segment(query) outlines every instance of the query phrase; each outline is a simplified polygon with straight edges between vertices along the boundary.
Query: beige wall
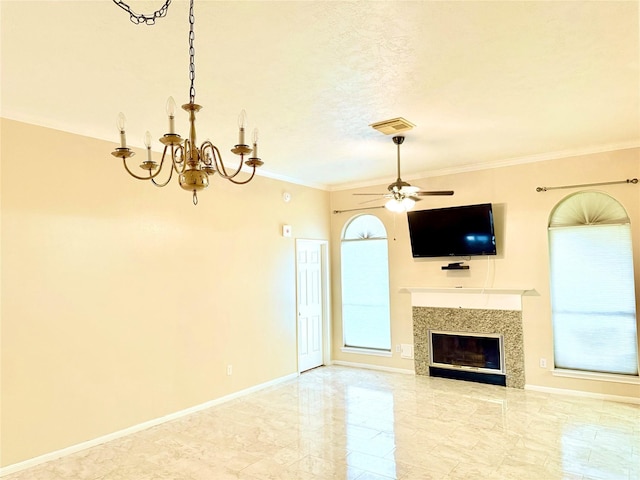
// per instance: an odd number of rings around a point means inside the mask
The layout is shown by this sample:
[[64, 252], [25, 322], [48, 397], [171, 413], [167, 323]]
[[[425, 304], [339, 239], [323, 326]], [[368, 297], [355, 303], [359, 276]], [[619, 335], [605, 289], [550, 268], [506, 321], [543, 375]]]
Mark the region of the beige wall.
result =
[[[215, 178], [195, 208], [189, 194], [173, 183], [162, 190], [130, 178], [111, 154], [114, 144], [3, 119], [1, 143], [1, 216], [2, 465], [9, 465], [157, 418], [297, 371], [294, 238], [281, 237], [281, 224], [292, 224], [294, 237], [322, 239], [329, 238], [329, 196], [326, 192], [260, 177], [243, 187]], [[283, 203], [282, 192], [292, 193], [291, 203]], [[226, 376], [226, 364], [233, 364], [233, 376]]]
[[[479, 257], [466, 262], [471, 268], [465, 271], [442, 271], [441, 266], [447, 263], [446, 259], [412, 259], [406, 215], [394, 215], [384, 209], [367, 211], [380, 217], [386, 225], [389, 238], [392, 338], [392, 344], [413, 343], [411, 302], [409, 293], [399, 293], [400, 287], [432, 287], [444, 286], [524, 288], [537, 290], [539, 296], [523, 296], [523, 310], [526, 381], [528, 385], [634, 397], [640, 397], [640, 385], [634, 385], [570, 379], [552, 376], [550, 370], [539, 368], [539, 358], [546, 358], [551, 367], [553, 356], [549, 294], [547, 232], [546, 228], [550, 211], [562, 199], [577, 189], [567, 189], [536, 193], [536, 186], [554, 186], [623, 180], [640, 176], [640, 148], [617, 151], [416, 180], [409, 182], [430, 190], [455, 190], [454, 197], [426, 197], [415, 207], [421, 209], [489, 202], [493, 203], [496, 222], [498, 253], [497, 257]], [[334, 310], [333, 359], [342, 361], [373, 364], [387, 367], [413, 370], [413, 361], [404, 359], [394, 352], [392, 359], [341, 352], [342, 338], [340, 300], [340, 236], [345, 223], [359, 212], [332, 214], [332, 258]], [[623, 185], [595, 187], [614, 196], [626, 209], [631, 219], [635, 242], [634, 259], [637, 299], [640, 295], [640, 185]], [[355, 208], [362, 197], [354, 197], [351, 193], [386, 191], [386, 184], [377, 187], [335, 192], [331, 196], [331, 210]]]
[[[353, 214], [329, 215], [330, 209], [356, 207], [353, 190], [329, 193], [260, 177], [244, 187], [215, 179], [194, 208], [189, 194], [174, 184], [162, 189], [130, 179], [110, 153], [115, 144], [6, 120], [1, 123], [1, 388], [2, 465], [10, 465], [156, 418], [296, 372], [295, 277], [294, 240], [281, 237], [281, 224], [290, 223], [297, 238], [332, 239], [333, 359], [413, 370], [413, 362], [398, 357], [384, 358], [341, 353], [339, 240], [343, 225]], [[413, 181], [425, 189], [455, 189], [455, 197], [426, 197], [420, 209], [492, 201], [496, 214], [499, 256], [470, 260], [471, 269], [465, 272], [442, 272], [443, 259], [411, 259], [406, 217], [376, 210], [389, 232], [393, 344], [413, 343], [410, 296], [399, 292], [401, 286], [534, 287], [540, 296], [524, 297], [524, 334], [527, 384], [625, 396], [640, 396], [638, 386], [557, 378], [537, 366], [539, 357], [552, 358], [546, 231], [547, 218], [554, 205], [573, 190], [536, 193], [534, 187], [616, 180], [640, 176], [640, 149], [620, 151]], [[640, 235], [640, 186], [618, 185], [599, 188], [617, 198], [630, 214], [636, 242]], [[634, 249], [636, 283], [640, 289], [640, 249]], [[281, 200], [285, 189], [293, 195], [290, 204]], [[233, 364], [233, 376], [226, 376], [226, 364]], [[379, 191], [386, 185], [357, 190]]]

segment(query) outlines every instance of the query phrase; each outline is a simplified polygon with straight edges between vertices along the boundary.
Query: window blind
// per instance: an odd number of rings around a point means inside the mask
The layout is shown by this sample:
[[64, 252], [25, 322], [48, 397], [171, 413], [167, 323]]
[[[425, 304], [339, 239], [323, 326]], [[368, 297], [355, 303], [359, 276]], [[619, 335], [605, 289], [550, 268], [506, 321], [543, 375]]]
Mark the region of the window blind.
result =
[[631, 231], [630, 224], [618, 225], [588, 225], [553, 228], [549, 229], [551, 280], [551, 294], [553, 325], [555, 367], [609, 373], [638, 375], [635, 297]]

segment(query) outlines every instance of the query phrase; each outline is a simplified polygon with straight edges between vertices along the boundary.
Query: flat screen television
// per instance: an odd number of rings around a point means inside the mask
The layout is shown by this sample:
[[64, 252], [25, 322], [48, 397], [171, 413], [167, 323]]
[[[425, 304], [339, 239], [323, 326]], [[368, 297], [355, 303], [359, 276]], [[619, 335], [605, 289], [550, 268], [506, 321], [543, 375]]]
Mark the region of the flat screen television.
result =
[[408, 221], [412, 253], [414, 258], [425, 257], [435, 257], [497, 255], [492, 208], [490, 202], [485, 204], [469, 205], [408, 212]]

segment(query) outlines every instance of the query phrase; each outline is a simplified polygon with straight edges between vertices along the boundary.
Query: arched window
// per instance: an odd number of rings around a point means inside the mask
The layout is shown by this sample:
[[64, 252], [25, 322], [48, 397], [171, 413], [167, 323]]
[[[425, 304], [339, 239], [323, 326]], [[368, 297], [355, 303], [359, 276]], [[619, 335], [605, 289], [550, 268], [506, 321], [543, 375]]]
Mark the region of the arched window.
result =
[[629, 217], [622, 205], [609, 195], [594, 191], [585, 191], [570, 195], [557, 204], [550, 216], [549, 231], [551, 296], [554, 344], [555, 368], [632, 375], [638, 375], [637, 343], [635, 297], [631, 230]]
[[381, 221], [373, 215], [361, 215], [352, 219], [345, 227], [341, 242], [342, 315], [344, 347], [350, 347], [391, 352], [390, 324], [388, 250], [386, 229]]

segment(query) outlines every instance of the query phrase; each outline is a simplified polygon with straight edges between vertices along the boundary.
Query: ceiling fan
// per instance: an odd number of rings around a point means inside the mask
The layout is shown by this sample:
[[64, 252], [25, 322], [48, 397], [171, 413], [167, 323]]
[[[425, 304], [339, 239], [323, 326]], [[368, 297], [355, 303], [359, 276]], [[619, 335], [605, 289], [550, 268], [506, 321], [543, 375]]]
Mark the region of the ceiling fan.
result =
[[401, 179], [400, 170], [400, 146], [405, 140], [405, 136], [394, 136], [393, 141], [397, 146], [397, 180], [388, 186], [388, 193], [356, 193], [353, 195], [374, 195], [389, 199], [384, 206], [390, 210], [396, 212], [401, 212], [406, 211], [412, 208], [416, 201], [420, 201], [422, 196], [449, 196], [454, 194], [454, 191], [449, 190], [441, 191], [422, 191], [419, 187], [411, 185]]

